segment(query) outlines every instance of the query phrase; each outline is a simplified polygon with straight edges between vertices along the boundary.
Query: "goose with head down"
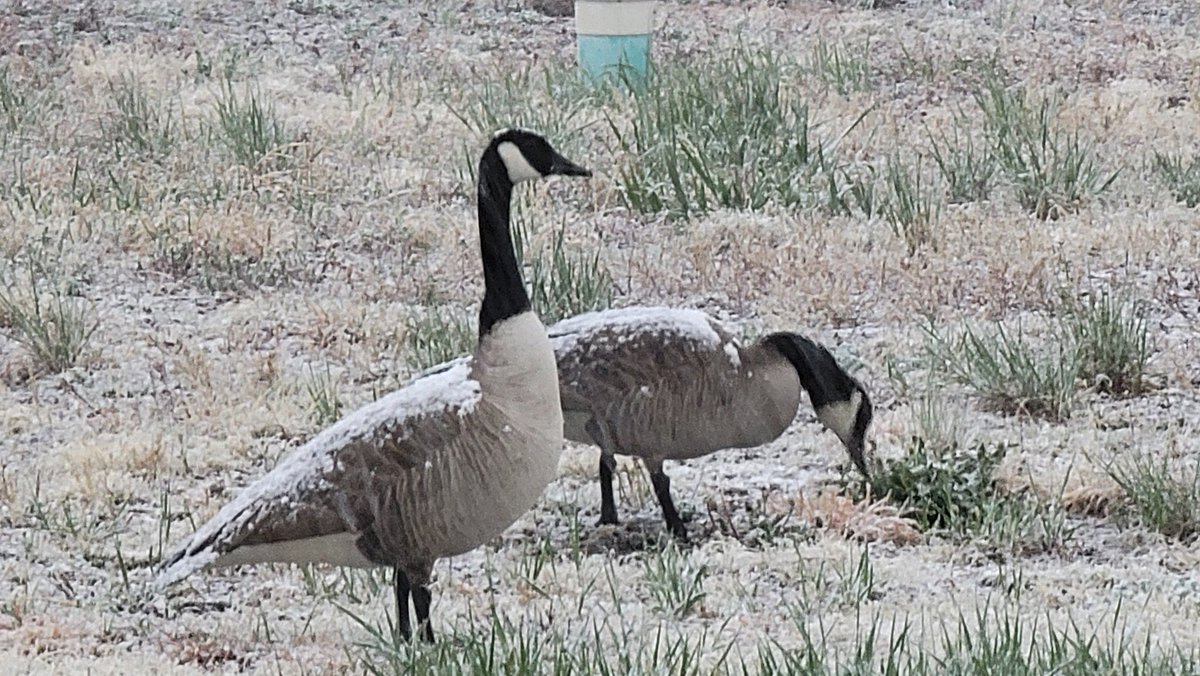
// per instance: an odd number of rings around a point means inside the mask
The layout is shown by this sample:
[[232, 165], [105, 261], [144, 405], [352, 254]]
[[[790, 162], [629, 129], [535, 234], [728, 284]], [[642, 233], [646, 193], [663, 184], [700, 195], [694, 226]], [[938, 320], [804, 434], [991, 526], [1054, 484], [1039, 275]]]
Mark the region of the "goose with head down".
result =
[[865, 388], [842, 368], [826, 348], [799, 334], [787, 332], [772, 333], [744, 347], [720, 323], [701, 311], [658, 307], [636, 307], [583, 314], [557, 323], [548, 328], [557, 359], [566, 437], [572, 441], [600, 446], [601, 525], [618, 523], [612, 488], [615, 454], [639, 456], [645, 464], [670, 532], [686, 541], [687, 529], [675, 509], [663, 461], [696, 458], [722, 449], [760, 446], [777, 438], [791, 425], [806, 390], [819, 420], [841, 440], [855, 465], [866, 475], [865, 437], [874, 412]]
[[509, 204], [515, 184], [552, 175], [589, 176], [591, 172], [561, 156], [542, 136], [523, 130], [505, 130], [494, 135], [480, 159], [477, 192], [478, 223], [485, 290], [480, 312], [478, 342], [471, 356], [423, 376], [338, 421], [281, 461], [273, 470], [246, 488], [165, 559], [156, 581], [161, 588], [203, 568], [272, 562], [310, 562], [359, 567], [393, 567], [399, 630], [410, 637], [409, 596], [424, 638], [431, 640], [429, 582], [435, 560], [462, 554], [498, 535], [534, 504], [556, 472], [564, 434], [554, 355], [543, 324], [532, 310], [512, 245]]

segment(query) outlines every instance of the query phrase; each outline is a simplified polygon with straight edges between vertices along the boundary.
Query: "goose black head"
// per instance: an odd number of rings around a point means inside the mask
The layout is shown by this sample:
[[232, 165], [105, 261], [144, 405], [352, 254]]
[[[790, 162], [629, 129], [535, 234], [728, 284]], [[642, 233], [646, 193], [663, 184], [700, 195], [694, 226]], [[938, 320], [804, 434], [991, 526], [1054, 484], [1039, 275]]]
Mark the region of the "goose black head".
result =
[[801, 335], [793, 333], [776, 333], [765, 337], [764, 342], [771, 345], [790, 361], [797, 371], [802, 385], [808, 392], [810, 400], [821, 423], [836, 435], [843, 444], [851, 459], [865, 477], [869, 477], [866, 455], [866, 435], [873, 418], [873, 407], [867, 392], [860, 382], [848, 374], [825, 347]]
[[[531, 131], [520, 129], [506, 129], [495, 133], [488, 150], [494, 150], [496, 157], [505, 169], [509, 181], [514, 184], [553, 175], [578, 176], [586, 177], [593, 175], [591, 171], [569, 160], [556, 151], [545, 138]], [[493, 153], [485, 151], [485, 159]]]
[[873, 406], [863, 386], [855, 380], [851, 379], [854, 387], [849, 398], [845, 400], [832, 402], [816, 409], [818, 417], [825, 426], [835, 433], [844, 445], [853, 462], [866, 478], [870, 478], [866, 455], [866, 435], [873, 418]]

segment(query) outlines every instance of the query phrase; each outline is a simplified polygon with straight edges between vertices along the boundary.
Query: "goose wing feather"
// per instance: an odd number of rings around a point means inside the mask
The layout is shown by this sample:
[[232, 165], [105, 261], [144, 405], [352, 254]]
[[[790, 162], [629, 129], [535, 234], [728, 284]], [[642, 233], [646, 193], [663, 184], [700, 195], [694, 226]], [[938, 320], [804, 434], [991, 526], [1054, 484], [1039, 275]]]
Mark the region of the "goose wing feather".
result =
[[[709, 392], [718, 396], [732, 391], [727, 382], [735, 379], [740, 365], [738, 343], [731, 333], [717, 321], [701, 311], [661, 307], [637, 307], [584, 314], [559, 322], [548, 329], [558, 364], [563, 411], [589, 412], [604, 404], [622, 402], [641, 393], [690, 392], [693, 397]], [[702, 382], [710, 387], [696, 388]]]
[[440, 451], [451, 446], [467, 426], [481, 396], [480, 383], [472, 377], [472, 360], [464, 358], [422, 375], [404, 387], [353, 412], [325, 430], [280, 462], [273, 470], [243, 490], [166, 560], [156, 581], [161, 588], [200, 569], [241, 546], [288, 541], [363, 530], [373, 519], [372, 497], [396, 484], [400, 473], [425, 470], [437, 461]]

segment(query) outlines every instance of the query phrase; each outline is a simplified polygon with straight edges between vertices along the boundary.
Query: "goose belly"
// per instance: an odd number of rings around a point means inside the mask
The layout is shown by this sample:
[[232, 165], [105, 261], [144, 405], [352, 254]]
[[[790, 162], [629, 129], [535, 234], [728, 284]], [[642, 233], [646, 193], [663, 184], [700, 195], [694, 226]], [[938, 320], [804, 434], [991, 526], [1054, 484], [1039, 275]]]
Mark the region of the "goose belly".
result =
[[756, 446], [766, 441], [757, 422], [731, 416], [726, 412], [713, 411], [711, 415], [679, 415], [663, 416], [656, 424], [638, 425], [642, 429], [630, 430], [635, 438], [627, 442], [622, 439], [620, 445], [628, 445], [634, 449], [633, 454], [641, 457], [680, 460], [684, 460], [703, 456], [721, 449]]
[[548, 484], [556, 478], [558, 461], [562, 445], [561, 435], [540, 435], [537, 439], [510, 433], [508, 440], [503, 433], [492, 459], [486, 467], [481, 466], [462, 473], [463, 494], [472, 496], [471, 500], [459, 502], [459, 509], [451, 510], [454, 520], [467, 526], [459, 531], [458, 537], [448, 538], [441, 544], [440, 556], [451, 556], [464, 553], [496, 537], [536, 504]]
[[449, 453], [422, 470], [410, 474], [394, 512], [399, 518], [402, 532], [393, 532], [401, 541], [393, 541], [389, 547], [411, 561], [426, 561], [465, 553], [496, 537], [535, 504], [548, 484], [556, 477], [562, 442], [560, 421], [556, 434], [518, 426], [510, 421], [473, 430], [453, 454]]
[[687, 397], [657, 396], [652, 392], [626, 401], [619, 413], [615, 411], [608, 415], [619, 451], [649, 459], [684, 460], [703, 456], [722, 449], [752, 447], [767, 443], [782, 434], [794, 416], [795, 409], [780, 410], [775, 402], [764, 397], [727, 398], [723, 401], [694, 401]]

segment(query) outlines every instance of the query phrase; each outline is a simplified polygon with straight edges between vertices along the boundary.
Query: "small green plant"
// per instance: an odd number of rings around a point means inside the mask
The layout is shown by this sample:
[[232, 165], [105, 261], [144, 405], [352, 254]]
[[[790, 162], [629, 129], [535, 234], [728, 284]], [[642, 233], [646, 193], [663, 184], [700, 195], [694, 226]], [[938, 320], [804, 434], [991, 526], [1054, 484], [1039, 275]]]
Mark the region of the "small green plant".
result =
[[1067, 131], [1059, 128], [1056, 119], [1058, 109], [1054, 100], [1048, 96], [1032, 103], [1024, 90], [1006, 87], [998, 78], [992, 78], [976, 94], [976, 101], [984, 117], [993, 152], [1001, 169], [1014, 186], [1021, 205], [1040, 219], [1056, 219], [1066, 214], [1076, 212], [1086, 200], [1102, 193], [1111, 186], [1119, 172], [1106, 170], [1096, 153], [1093, 142], [1081, 136], [1078, 130]]
[[541, 587], [540, 577], [548, 570], [553, 571], [554, 563], [558, 556], [555, 546], [549, 536], [543, 536], [535, 541], [527, 544], [523, 547], [515, 566], [516, 579], [531, 590], [544, 596], [549, 597]]
[[913, 422], [916, 436], [920, 439], [931, 454], [938, 455], [949, 453], [963, 446], [966, 436], [966, 426], [964, 422], [964, 411], [959, 405], [938, 393], [936, 388], [931, 382], [927, 387], [925, 394], [918, 399], [913, 411]]
[[849, 620], [856, 625], [844, 635], [832, 635], [821, 615], [791, 614], [797, 641], [781, 642], [768, 636], [748, 643], [744, 637], [735, 642], [714, 638], [716, 632], [688, 633], [666, 621], [654, 627], [630, 627], [617, 616], [565, 631], [559, 616], [511, 619], [502, 612], [488, 612], [483, 619], [473, 615], [439, 632], [445, 637], [430, 645], [412, 645], [396, 639], [391, 618], [379, 622], [342, 605], [338, 607], [361, 629], [362, 639], [346, 650], [352, 670], [378, 675], [413, 674], [549, 676], [665, 673], [680, 676], [739, 674], [841, 676], [879, 673], [919, 676], [962, 676], [973, 674], [1092, 676], [1099, 674], [1182, 676], [1195, 673], [1200, 666], [1197, 651], [1176, 639], [1142, 640], [1140, 628], [1154, 637], [1156, 628], [1126, 623], [1119, 607], [1113, 612], [1083, 621], [1036, 613], [1016, 602], [996, 604], [991, 600], [945, 619], [921, 617], [893, 618], [882, 613], [863, 613]]
[[874, 569], [871, 561], [869, 544], [864, 544], [856, 555], [851, 555], [847, 561], [839, 567], [838, 582], [836, 592], [841, 604], [846, 607], [858, 607], [867, 602], [878, 598], [878, 593], [875, 587]]
[[[176, 519], [184, 516], [174, 513], [171, 503], [171, 495], [170, 486], [166, 485], [161, 488], [159, 496], [157, 534], [156, 542], [150, 545], [147, 558], [150, 563], [155, 564], [161, 562], [172, 543], [172, 525]], [[189, 513], [186, 517], [191, 518]]]
[[341, 416], [343, 404], [339, 395], [337, 382], [326, 365], [323, 373], [317, 373], [310, 365], [308, 378], [305, 383], [305, 388], [310, 400], [310, 408], [315, 422], [322, 427], [337, 421]]
[[34, 121], [38, 113], [37, 109], [40, 105], [42, 96], [29, 84], [21, 82], [9, 72], [7, 65], [0, 66], [0, 133], [0, 139], [6, 138], [9, 133], [18, 131], [28, 123]]
[[1048, 500], [1027, 494], [1000, 494], [994, 499], [984, 503], [977, 522], [973, 524], [968, 534], [973, 539], [993, 552], [1019, 556], [1064, 551], [1074, 536], [1076, 527], [1067, 520], [1067, 512], [1060, 505]]
[[51, 372], [58, 373], [75, 366], [84, 355], [98, 326], [94, 306], [79, 296], [72, 281], [62, 278], [58, 273], [34, 261], [24, 263], [23, 275], [14, 275], [12, 271], [0, 276], [0, 326], [9, 338], [23, 345], [41, 366]]
[[306, 592], [310, 595], [324, 599], [336, 599], [340, 602], [361, 604], [373, 602], [383, 590], [391, 590], [391, 572], [384, 568], [354, 569], [341, 567], [330, 569], [305, 563], [301, 568], [302, 577]]
[[964, 123], [964, 117], [957, 117], [948, 135], [944, 130], [935, 137], [932, 131], [928, 131], [930, 153], [945, 182], [948, 202], [952, 204], [959, 204], [986, 200], [990, 197], [997, 169], [996, 160], [988, 149], [978, 146]]
[[923, 247], [929, 246], [937, 251], [937, 242], [934, 230], [939, 212], [939, 204], [923, 181], [920, 157], [912, 171], [908, 171], [898, 156], [893, 156], [887, 166], [886, 178], [888, 189], [888, 197], [883, 210], [887, 220], [891, 223], [894, 234], [904, 240], [910, 257]]
[[472, 322], [462, 315], [452, 310], [446, 310], [435, 305], [431, 306], [410, 322], [406, 336], [406, 342], [409, 355], [409, 361], [414, 371], [422, 371], [470, 352], [476, 341], [476, 331]]
[[839, 43], [829, 43], [822, 39], [814, 45], [809, 61], [808, 68], [820, 81], [840, 95], [845, 96], [855, 92], [868, 91], [872, 88], [869, 42], [861, 47], [854, 47]]
[[197, 84], [209, 79], [216, 78], [228, 83], [240, 77], [246, 65], [246, 53], [231, 47], [223, 47], [220, 52], [214, 55], [209, 55], [199, 49], [193, 51], [194, 62], [193, 81]]
[[937, 528], [963, 533], [978, 525], [990, 502], [997, 498], [994, 474], [1008, 451], [1006, 446], [981, 444], [970, 449], [935, 449], [927, 445], [924, 439], [915, 436], [906, 446], [906, 453], [898, 459], [884, 461], [869, 483], [871, 494], [885, 496], [904, 507], [908, 516], [916, 521], [921, 530]]
[[111, 207], [118, 211], [131, 211], [139, 209], [143, 203], [145, 195], [145, 189], [139, 182], [127, 173], [116, 174], [111, 170], [106, 171], [109, 200]]
[[954, 627], [944, 627], [940, 644], [933, 649], [934, 654], [908, 655], [906, 665], [891, 673], [918, 674], [986, 674], [1087, 676], [1095, 673], [1179, 676], [1190, 672], [1197, 667], [1196, 653], [1179, 647], [1161, 649], [1158, 641], [1136, 639], [1122, 621], [1120, 606], [1102, 622], [1114, 630], [1103, 639], [1094, 626], [1070, 621], [1062, 624], [1049, 616], [1022, 617], [1020, 610], [991, 608], [986, 605], [972, 612], [961, 613]]
[[141, 82], [130, 76], [123, 76], [108, 83], [111, 97], [108, 120], [102, 123], [105, 135], [118, 156], [124, 154], [162, 156], [168, 155], [177, 142], [177, 129], [169, 107], [162, 106], [150, 98]]
[[1005, 413], [1019, 413], [1059, 420], [1069, 417], [1076, 395], [1076, 381], [1080, 371], [1080, 353], [1074, 344], [1058, 341], [1051, 344], [1036, 345], [1018, 328], [1015, 333], [998, 323], [992, 331], [981, 331], [967, 327], [956, 337], [947, 337], [932, 326], [926, 327], [926, 353], [935, 371], [975, 390], [988, 404]]
[[[868, 483], [850, 483], [851, 492], [861, 497], [866, 497], [868, 486], [872, 496], [885, 496], [899, 505], [921, 530], [936, 529], [979, 544], [991, 550], [1011, 554], [1041, 553], [1060, 549], [1072, 538], [1075, 529], [1066, 521], [1066, 512], [1054, 503], [1029, 494], [1007, 492], [996, 485], [995, 476], [1009, 449], [1006, 445], [978, 444], [967, 448], [959, 443], [960, 431], [942, 429], [942, 422], [928, 420], [943, 404], [922, 405], [916, 415], [919, 422], [917, 433], [906, 443], [904, 456], [883, 461]], [[931, 429], [936, 433], [932, 439], [921, 435]]]
[[732, 646], [715, 645], [705, 633], [696, 638], [662, 624], [626, 636], [627, 629], [594, 625], [583, 629], [581, 637], [576, 637], [552, 627], [537, 626], [527, 621], [513, 620], [498, 612], [488, 613], [486, 619], [469, 618], [465, 626], [456, 627], [448, 640], [440, 640], [429, 646], [411, 646], [396, 639], [388, 627], [383, 627], [342, 606], [343, 610], [368, 636], [347, 652], [355, 670], [379, 676], [401, 674], [443, 674], [454, 676], [502, 674], [508, 676], [555, 676], [665, 673], [681, 676], [735, 673], [726, 663]]
[[840, 166], [829, 166], [825, 169], [823, 181], [827, 192], [824, 207], [830, 214], [851, 215], [857, 212], [866, 218], [870, 218], [886, 213], [887, 205], [887, 194], [882, 191], [877, 192], [877, 169], [867, 162]]
[[1182, 154], [1177, 155], [1155, 151], [1152, 165], [1154, 170], [1166, 184], [1175, 200], [1191, 208], [1200, 205], [1200, 155], [1194, 155], [1189, 161]]
[[238, 162], [255, 172], [266, 172], [284, 167], [289, 162], [287, 152], [292, 142], [291, 136], [269, 102], [262, 101], [259, 93], [251, 91], [240, 97], [236, 92], [230, 80], [226, 79], [214, 104], [218, 126], [226, 145]]
[[1068, 299], [1063, 302], [1060, 311], [1065, 337], [1075, 344], [1079, 352], [1079, 375], [1099, 391], [1117, 394], [1137, 395], [1142, 391], [1146, 367], [1150, 354], [1147, 323], [1135, 304], [1122, 297], [1106, 292], [1088, 295], [1085, 300]]
[[1193, 541], [1200, 532], [1200, 464], [1188, 470], [1175, 470], [1165, 458], [1157, 461], [1145, 455], [1138, 455], [1129, 459], [1118, 461], [1108, 467], [1107, 472], [1126, 494], [1127, 504], [1126, 515], [1170, 538], [1188, 542]]
[[682, 618], [691, 613], [705, 598], [704, 583], [707, 572], [706, 567], [693, 565], [686, 553], [681, 551], [675, 541], [669, 541], [658, 554], [648, 553], [643, 560], [643, 569], [650, 592], [661, 611]]
[[537, 674], [567, 675], [574, 672], [578, 652], [569, 647], [560, 635], [531, 629], [521, 624], [516, 624], [497, 614], [461, 633], [456, 633], [450, 641], [440, 641], [431, 646], [412, 648], [397, 638], [391, 626], [385, 628], [373, 623], [343, 607], [343, 611], [367, 631], [368, 639], [355, 646], [359, 654], [350, 656], [357, 670], [377, 676], [400, 674], [448, 674], [458, 676], [473, 674], [510, 674], [514, 676], [533, 676]]

